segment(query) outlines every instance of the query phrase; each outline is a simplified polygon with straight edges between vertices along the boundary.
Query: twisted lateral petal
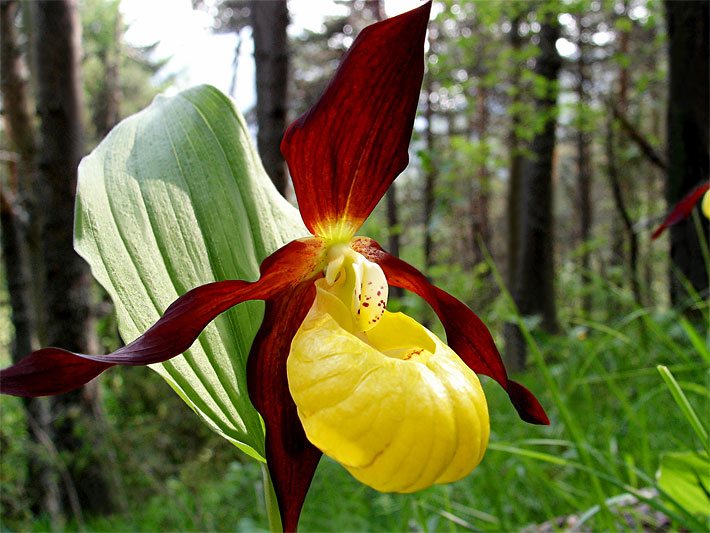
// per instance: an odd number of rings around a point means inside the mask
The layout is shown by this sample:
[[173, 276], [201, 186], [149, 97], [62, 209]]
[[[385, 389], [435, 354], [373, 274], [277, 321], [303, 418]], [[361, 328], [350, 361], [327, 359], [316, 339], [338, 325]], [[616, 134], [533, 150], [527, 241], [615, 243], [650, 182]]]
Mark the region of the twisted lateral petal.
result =
[[286, 363], [292, 339], [309, 309], [314, 297], [315, 290], [312, 281], [306, 281], [272, 299], [267, 300], [264, 319], [252, 346], [248, 362], [248, 387], [251, 400], [264, 419], [267, 463], [279, 505], [284, 532], [295, 531], [303, 504], [321, 454], [307, 439], [297, 415], [295, 405], [289, 392], [286, 374]]
[[345, 56], [335, 76], [316, 105], [288, 128], [280, 146], [289, 167], [303, 220], [310, 231], [319, 236], [350, 238], [374, 208], [396, 177], [408, 165], [408, 150], [424, 69], [424, 42], [431, 4], [427, 3], [419, 8], [365, 28], [359, 35]]
[[506, 390], [521, 419], [530, 423], [548, 425], [549, 420], [543, 408], [533, 394], [520, 384], [508, 379], [506, 370], [492, 337], [486, 326], [466, 305], [444, 291], [434, 286], [418, 270], [407, 263], [387, 253], [373, 239], [358, 237], [353, 242], [352, 248], [368, 259], [380, 265], [385, 273], [390, 284], [412, 291], [427, 301], [439, 317], [446, 331], [448, 344], [474, 372], [492, 377]]
[[677, 203], [662, 223], [654, 232], [651, 238], [655, 240], [669, 227], [679, 223], [689, 217], [694, 207], [700, 200], [703, 196], [710, 188], [710, 182], [707, 181], [698, 185]]
[[0, 372], [0, 393], [28, 397], [60, 394], [80, 387], [113, 365], [144, 365], [166, 361], [188, 349], [207, 325], [218, 315], [237, 304], [249, 300], [259, 299], [268, 300], [318, 272], [318, 264], [322, 259], [322, 245], [320, 239], [310, 239], [305, 241], [293, 241], [275, 252], [262, 263], [260, 280], [253, 282], [235, 280], [215, 282], [195, 288], [173, 302], [162, 317], [145, 333], [129, 344], [110, 354], [100, 356], [79, 354], [56, 348], [46, 348], [32, 353], [14, 365]]
[[338, 298], [319, 288], [316, 305], [294, 337], [287, 366], [290, 389], [308, 439], [325, 453], [340, 463], [358, 480], [380, 491], [415, 492], [435, 484], [455, 481], [469, 474], [482, 458], [488, 442], [489, 424], [486, 400], [477, 377], [456, 354], [428, 330], [406, 315], [386, 311], [375, 327], [364, 334], [349, 330], [348, 310]]

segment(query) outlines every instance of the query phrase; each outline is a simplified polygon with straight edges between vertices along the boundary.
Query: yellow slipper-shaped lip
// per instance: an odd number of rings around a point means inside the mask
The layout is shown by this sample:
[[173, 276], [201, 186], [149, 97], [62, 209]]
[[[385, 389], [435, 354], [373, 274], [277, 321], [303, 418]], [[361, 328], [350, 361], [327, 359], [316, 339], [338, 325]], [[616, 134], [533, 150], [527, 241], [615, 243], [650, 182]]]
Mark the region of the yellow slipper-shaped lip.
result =
[[489, 438], [489, 421], [486, 400], [477, 377], [448, 346], [420, 324], [404, 314], [384, 311], [374, 327], [361, 332], [357, 319], [343, 301], [330, 290], [326, 280], [320, 280], [315, 304], [294, 338], [287, 364], [289, 387], [308, 439], [326, 454], [341, 464], [358, 480], [382, 492], [413, 492], [435, 484], [452, 482], [466, 476], [482, 459]]

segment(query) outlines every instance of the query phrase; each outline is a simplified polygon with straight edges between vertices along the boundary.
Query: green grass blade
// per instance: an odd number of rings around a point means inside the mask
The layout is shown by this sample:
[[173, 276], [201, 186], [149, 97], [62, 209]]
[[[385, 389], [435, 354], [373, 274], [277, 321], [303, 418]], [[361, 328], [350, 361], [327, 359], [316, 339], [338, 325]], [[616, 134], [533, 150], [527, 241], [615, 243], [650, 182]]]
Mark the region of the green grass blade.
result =
[[710, 456], [710, 442], [708, 438], [708, 432], [701, 422], [695, 411], [690, 404], [687, 398], [668, 368], [662, 365], [658, 365], [657, 368], [660, 373], [676, 403], [679, 407], [684, 416], [693, 429], [700, 440], [707, 454]]

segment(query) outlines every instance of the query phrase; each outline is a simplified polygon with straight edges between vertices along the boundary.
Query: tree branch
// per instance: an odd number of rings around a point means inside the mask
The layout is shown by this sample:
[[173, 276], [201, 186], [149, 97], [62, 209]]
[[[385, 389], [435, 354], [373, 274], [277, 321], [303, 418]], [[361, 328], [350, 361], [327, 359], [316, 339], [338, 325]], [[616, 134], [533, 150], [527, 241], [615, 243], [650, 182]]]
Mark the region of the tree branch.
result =
[[614, 117], [632, 141], [636, 144], [647, 159], [658, 168], [664, 171], [668, 169], [668, 164], [664, 158], [638, 130], [633, 125], [617, 105], [610, 105]]

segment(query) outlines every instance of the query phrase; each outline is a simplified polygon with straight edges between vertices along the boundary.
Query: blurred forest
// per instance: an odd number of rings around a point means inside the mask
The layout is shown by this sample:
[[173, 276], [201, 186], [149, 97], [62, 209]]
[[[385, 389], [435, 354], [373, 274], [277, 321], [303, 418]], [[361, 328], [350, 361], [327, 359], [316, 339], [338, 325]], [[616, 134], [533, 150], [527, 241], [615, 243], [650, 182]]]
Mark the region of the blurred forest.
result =
[[[710, 175], [709, 2], [676, 0], [435, 1], [428, 36], [427, 66], [408, 166], [361, 231], [421, 269], [440, 286], [470, 305], [491, 329], [509, 368], [542, 399], [553, 423], [547, 428], [531, 427], [520, 422], [498, 388], [487, 386], [493, 436], [485, 462], [467, 479], [412, 495], [380, 494], [360, 485], [333, 461], [321, 461], [300, 525], [308, 531], [637, 529], [694, 530], [708, 528], [710, 465], [700, 452], [710, 413], [708, 326], [709, 225], [698, 210], [653, 241], [650, 234], [675, 204]], [[2, 266], [0, 296], [0, 364], [4, 367], [40, 346], [55, 345], [87, 353], [113, 350], [121, 344], [111, 303], [71, 246], [77, 163], [123, 118], [147, 106], [154, 96], [172, 85], [152, 47], [130, 46], [118, 0], [0, 0], [2, 130], [0, 134], [0, 193], [2, 221]], [[206, 531], [267, 529], [258, 465], [209, 431], [155, 373], [142, 368], [117, 367], [80, 391], [50, 399], [0, 398], [0, 530]], [[324, 17], [319, 31], [287, 32], [291, 10], [304, 8], [301, 0], [192, 0], [193, 8], [213, 16], [213, 31], [254, 40], [257, 106], [248, 115], [266, 169], [280, 193], [295, 200], [278, 146], [285, 127], [316, 101], [360, 29], [385, 17], [386, 0], [335, 1], [343, 15]], [[390, 307], [427, 317], [428, 326], [442, 334], [434, 315], [417, 297], [394, 292]], [[697, 498], [686, 498], [698, 485], [706, 491]]]

